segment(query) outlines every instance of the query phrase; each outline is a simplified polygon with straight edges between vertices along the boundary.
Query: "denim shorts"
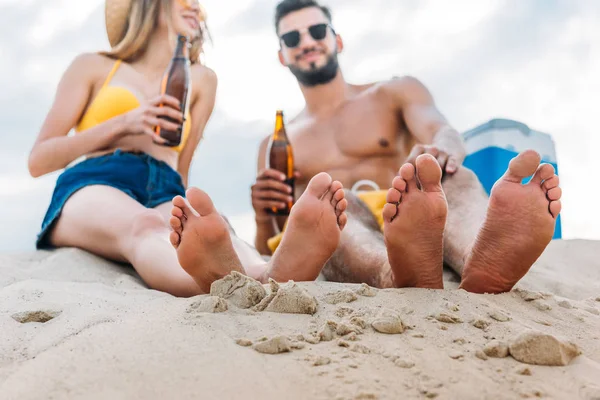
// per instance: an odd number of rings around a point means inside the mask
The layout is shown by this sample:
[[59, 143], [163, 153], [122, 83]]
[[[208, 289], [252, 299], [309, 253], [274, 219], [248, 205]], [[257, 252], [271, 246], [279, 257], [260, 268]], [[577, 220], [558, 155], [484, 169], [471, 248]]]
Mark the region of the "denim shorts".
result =
[[49, 248], [48, 237], [50, 231], [60, 216], [64, 206], [70, 197], [79, 190], [85, 187], [93, 185], [103, 185], [115, 188], [123, 192], [147, 208], [153, 208], [159, 205], [170, 201], [177, 195], [185, 196], [185, 189], [180, 175], [167, 164], [143, 153], [129, 153], [118, 150], [111, 154], [85, 160], [65, 170], [58, 178], [51, 202], [42, 224], [42, 229], [37, 239], [36, 245], [38, 249]]

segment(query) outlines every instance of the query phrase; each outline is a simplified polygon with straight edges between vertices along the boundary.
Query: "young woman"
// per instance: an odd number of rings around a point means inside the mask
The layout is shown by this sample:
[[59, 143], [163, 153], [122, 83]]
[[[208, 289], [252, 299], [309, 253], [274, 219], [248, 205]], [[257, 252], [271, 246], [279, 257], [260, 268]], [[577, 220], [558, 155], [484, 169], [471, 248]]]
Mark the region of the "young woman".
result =
[[[254, 250], [233, 235], [233, 243], [226, 223], [216, 212], [208, 196], [196, 188], [187, 193], [193, 208], [184, 200], [191, 161], [213, 109], [217, 83], [216, 74], [199, 61], [206, 33], [205, 14], [197, 0], [106, 0], [106, 24], [111, 52], [83, 54], [76, 58], [62, 77], [53, 103], [30, 155], [29, 168], [31, 175], [35, 177], [66, 168], [59, 178], [37, 242], [37, 247], [77, 247], [115, 261], [131, 263], [145, 282], [152, 288], [180, 296], [191, 296], [207, 292], [212, 282], [234, 270], [248, 273], [264, 280], [270, 275], [276, 263], [266, 264]], [[159, 95], [160, 82], [173, 54], [178, 33], [191, 39], [191, 95], [187, 110], [181, 110], [177, 99]], [[167, 116], [183, 124], [182, 143], [177, 147], [165, 147], [154, 133], [156, 125], [172, 131], [180, 126], [160, 118]], [[324, 193], [328, 193], [333, 215], [341, 215], [333, 196], [331, 178], [321, 179]], [[314, 279], [327, 259], [321, 261], [307, 277]], [[280, 273], [278, 277], [290, 279], [300, 275]], [[305, 215], [316, 208], [303, 207]], [[297, 240], [287, 239], [287, 249]], [[76, 135], [67, 136], [73, 127]]]

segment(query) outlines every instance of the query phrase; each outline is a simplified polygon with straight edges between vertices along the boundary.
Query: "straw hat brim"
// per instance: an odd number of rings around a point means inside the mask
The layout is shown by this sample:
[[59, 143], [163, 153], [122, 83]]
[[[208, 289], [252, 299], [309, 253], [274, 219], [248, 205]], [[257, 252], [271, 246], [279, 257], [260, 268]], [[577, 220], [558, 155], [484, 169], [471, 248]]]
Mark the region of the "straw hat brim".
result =
[[122, 40], [125, 33], [125, 28], [130, 11], [132, 0], [105, 0], [105, 21], [108, 38], [111, 47], [114, 47]]

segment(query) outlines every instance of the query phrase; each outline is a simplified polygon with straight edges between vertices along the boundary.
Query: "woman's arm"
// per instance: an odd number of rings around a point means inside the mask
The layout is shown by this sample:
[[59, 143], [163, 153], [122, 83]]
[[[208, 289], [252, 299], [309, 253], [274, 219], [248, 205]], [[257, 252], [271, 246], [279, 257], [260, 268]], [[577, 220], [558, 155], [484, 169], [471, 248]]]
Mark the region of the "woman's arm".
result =
[[178, 171], [182, 178], [185, 188], [188, 184], [189, 171], [194, 153], [200, 141], [203, 136], [205, 127], [212, 113], [214, 108], [217, 85], [217, 75], [210, 69], [203, 66], [194, 66], [192, 69], [192, 79], [195, 83], [194, 88], [197, 95], [196, 99], [191, 108], [190, 113], [192, 121], [192, 125], [189, 136], [183, 150], [180, 155], [178, 165]]
[[71, 137], [67, 136], [69, 132], [78, 122], [91, 96], [94, 83], [99, 77], [105, 62], [98, 54], [82, 54], [75, 59], [64, 74], [59, 84], [53, 104], [45, 120], [30, 154], [29, 161], [29, 172], [35, 178], [51, 172], [62, 169], [81, 156], [107, 147], [118, 138], [122, 131], [123, 124], [122, 118], [115, 118], [79, 134]]

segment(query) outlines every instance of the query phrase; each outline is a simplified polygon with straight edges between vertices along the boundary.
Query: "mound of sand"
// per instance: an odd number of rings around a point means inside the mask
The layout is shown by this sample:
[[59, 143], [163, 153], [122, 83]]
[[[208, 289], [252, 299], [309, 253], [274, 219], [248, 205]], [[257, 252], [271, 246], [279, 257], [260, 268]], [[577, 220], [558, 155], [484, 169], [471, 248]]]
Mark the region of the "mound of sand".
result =
[[182, 300], [146, 288], [130, 268], [113, 264], [73, 249], [0, 257], [0, 399], [163, 399], [167, 398], [360, 399], [434, 398], [447, 399], [512, 399], [517, 398], [600, 399], [600, 243], [579, 241], [554, 242], [516, 291], [501, 295], [475, 295], [452, 289], [457, 286], [456, 278], [447, 273], [447, 291], [415, 289], [377, 290], [360, 285], [343, 285], [324, 282], [271, 284], [260, 287], [235, 275], [216, 285], [211, 295]]

